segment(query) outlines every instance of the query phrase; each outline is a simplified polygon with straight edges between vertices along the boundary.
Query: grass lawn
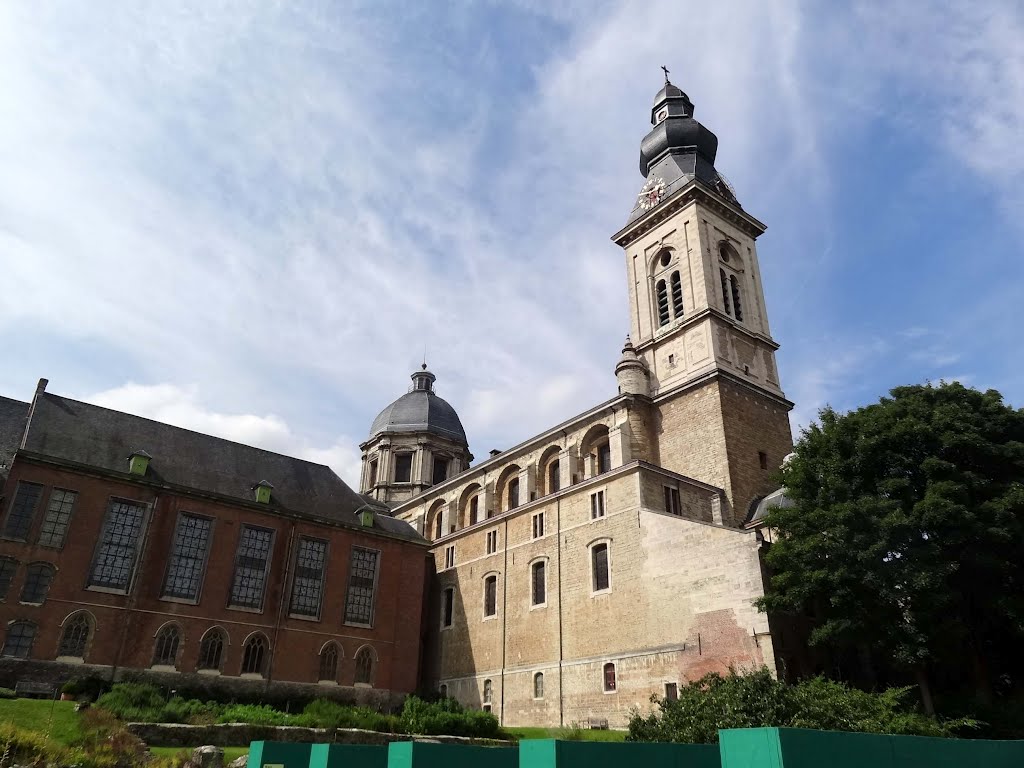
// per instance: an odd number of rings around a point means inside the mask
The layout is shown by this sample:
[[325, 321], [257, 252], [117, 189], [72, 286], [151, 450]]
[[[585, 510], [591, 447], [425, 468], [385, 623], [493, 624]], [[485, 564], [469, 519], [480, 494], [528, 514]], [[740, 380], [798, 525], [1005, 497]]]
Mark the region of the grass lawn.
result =
[[74, 711], [75, 703], [68, 701], [57, 701], [30, 699], [0, 699], [0, 722], [8, 723], [29, 730], [45, 733], [49, 730], [49, 737], [60, 744], [67, 744], [80, 736], [79, 715]]
[[[172, 757], [182, 755], [190, 756], [192, 751], [190, 748], [172, 747], [150, 747], [150, 751], [154, 756], [161, 757]], [[236, 759], [242, 755], [248, 754], [249, 746], [244, 746], [224, 747], [224, 761], [225, 765]]]
[[[507, 727], [504, 730], [520, 739], [536, 739], [565, 738], [570, 729], [530, 727], [521, 727], [517, 728]], [[628, 731], [616, 730], [588, 729], [583, 728], [580, 732], [582, 741], [619, 742], [624, 742]]]

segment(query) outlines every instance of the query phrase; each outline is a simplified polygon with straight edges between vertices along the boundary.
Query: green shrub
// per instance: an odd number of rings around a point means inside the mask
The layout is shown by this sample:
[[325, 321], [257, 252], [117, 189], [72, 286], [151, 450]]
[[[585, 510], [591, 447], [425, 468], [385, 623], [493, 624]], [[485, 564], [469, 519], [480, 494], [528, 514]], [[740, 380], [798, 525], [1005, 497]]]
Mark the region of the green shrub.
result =
[[106, 680], [94, 675], [72, 678], [64, 683], [61, 688], [61, 692], [73, 696], [94, 701], [111, 689], [111, 684]]
[[347, 706], [331, 700], [317, 699], [307, 705], [301, 714], [294, 719], [300, 723], [309, 727], [326, 728], [354, 728], [384, 732], [395, 732], [399, 730], [398, 718], [393, 715], [385, 714], [363, 707]]
[[295, 725], [294, 717], [278, 710], [268, 705], [239, 704], [225, 706], [218, 718], [219, 723], [244, 723], [260, 725]]
[[406, 733], [430, 735], [450, 735], [483, 738], [500, 738], [501, 730], [497, 718], [488, 712], [474, 710], [466, 711], [455, 699], [445, 698], [435, 702], [428, 702], [413, 695], [406, 699], [399, 721], [400, 729]]
[[914, 711], [907, 701], [910, 688], [892, 689], [876, 694], [849, 688], [842, 684], [816, 677], [792, 686], [777, 680], [763, 667], [756, 672], [744, 675], [731, 671], [727, 676], [711, 673], [680, 688], [676, 701], [660, 700], [657, 711], [646, 717], [634, 711], [629, 724], [629, 741], [650, 741], [696, 743], [717, 743], [719, 729], [757, 727], [796, 727], [827, 730], [933, 736], [953, 736], [959, 730], [976, 726], [972, 720], [939, 721]]
[[12, 699], [16, 698], [16, 692], [12, 689], [0, 687], [0, 699]]
[[108, 711], [122, 721], [160, 722], [167, 700], [160, 688], [151, 684], [132, 682], [115, 684], [110, 691], [100, 696], [96, 702], [97, 706]]

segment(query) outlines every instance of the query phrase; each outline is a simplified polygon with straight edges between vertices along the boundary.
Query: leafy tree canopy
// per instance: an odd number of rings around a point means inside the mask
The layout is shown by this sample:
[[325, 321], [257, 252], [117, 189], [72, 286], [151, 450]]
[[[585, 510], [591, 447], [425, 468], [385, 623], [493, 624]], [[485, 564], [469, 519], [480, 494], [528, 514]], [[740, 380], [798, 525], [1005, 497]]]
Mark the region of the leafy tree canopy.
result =
[[811, 644], [884, 653], [895, 665], [922, 670], [937, 660], [972, 668], [981, 693], [995, 674], [988, 667], [999, 647], [1024, 635], [1024, 412], [1007, 406], [997, 391], [982, 392], [954, 383], [898, 387], [878, 403], [842, 415], [827, 407], [820, 412], [820, 422], [804, 431], [780, 477], [794, 506], [770, 510], [765, 522], [776, 534], [765, 558], [772, 572], [769, 594], [759, 602], [762, 610], [803, 612], [814, 618]]

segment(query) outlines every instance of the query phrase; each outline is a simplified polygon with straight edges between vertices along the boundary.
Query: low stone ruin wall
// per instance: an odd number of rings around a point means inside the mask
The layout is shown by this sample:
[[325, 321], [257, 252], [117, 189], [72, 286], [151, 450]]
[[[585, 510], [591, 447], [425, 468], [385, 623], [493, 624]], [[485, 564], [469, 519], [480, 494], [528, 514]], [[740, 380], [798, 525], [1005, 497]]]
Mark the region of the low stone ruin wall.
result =
[[451, 736], [414, 736], [345, 728], [329, 729], [283, 726], [256, 725], [240, 723], [205, 725], [196, 725], [161, 723], [128, 723], [127, 728], [150, 746], [191, 748], [198, 745], [231, 746], [246, 745], [253, 741], [269, 741], [311, 743], [334, 743], [376, 745], [385, 745], [394, 741], [420, 741], [451, 744], [474, 744], [494, 746], [509, 746], [511, 742], [487, 739], [479, 739]]

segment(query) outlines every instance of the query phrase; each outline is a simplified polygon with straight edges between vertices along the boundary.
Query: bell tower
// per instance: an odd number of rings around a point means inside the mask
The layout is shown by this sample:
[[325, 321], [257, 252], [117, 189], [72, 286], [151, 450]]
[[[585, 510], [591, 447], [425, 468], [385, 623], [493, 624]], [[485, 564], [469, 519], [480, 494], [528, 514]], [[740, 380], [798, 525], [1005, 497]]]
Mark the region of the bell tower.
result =
[[651, 113], [651, 129], [641, 142], [640, 171], [645, 180], [625, 227], [612, 237], [625, 251], [631, 319], [630, 339], [649, 373], [650, 394], [660, 415], [659, 460], [665, 467], [726, 489], [732, 506], [728, 517], [734, 525], [742, 522], [751, 499], [769, 489], [767, 478], [793, 446], [787, 413], [793, 407], [783, 394], [775, 361], [776, 342], [771, 336], [759, 269], [756, 242], [766, 226], [744, 210], [730, 184], [715, 167], [718, 137], [694, 118], [694, 105], [685, 93], [667, 80], [655, 97]]

